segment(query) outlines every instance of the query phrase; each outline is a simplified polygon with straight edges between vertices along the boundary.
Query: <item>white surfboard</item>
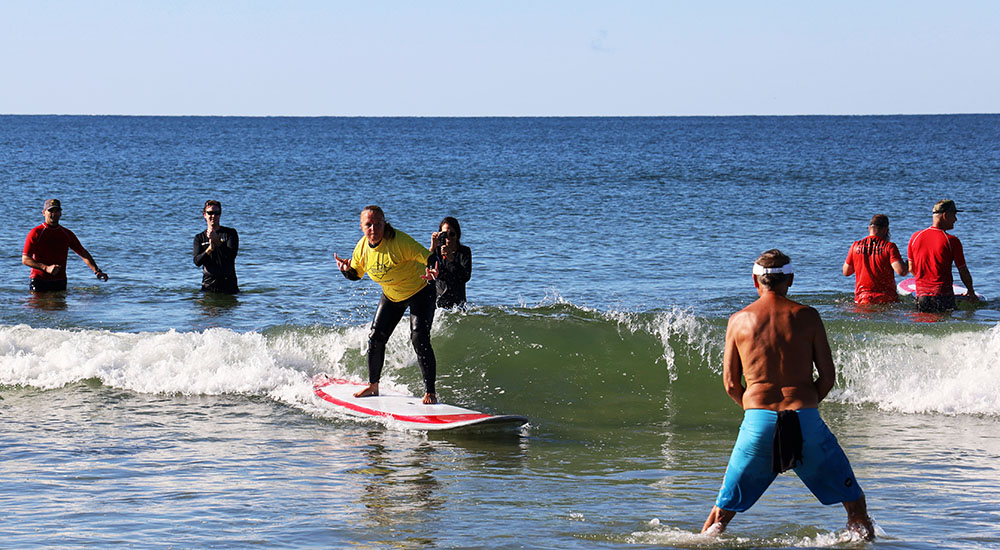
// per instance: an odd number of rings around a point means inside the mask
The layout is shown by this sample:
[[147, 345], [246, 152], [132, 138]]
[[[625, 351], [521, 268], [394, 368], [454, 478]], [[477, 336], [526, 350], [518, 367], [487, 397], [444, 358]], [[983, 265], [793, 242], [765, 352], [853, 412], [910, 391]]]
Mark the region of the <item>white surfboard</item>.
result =
[[433, 431], [449, 430], [472, 431], [515, 431], [528, 422], [526, 417], [515, 415], [492, 415], [460, 407], [440, 403], [430, 405], [422, 403], [422, 398], [380, 388], [380, 396], [356, 398], [353, 394], [365, 387], [364, 383], [318, 375], [314, 380], [314, 393], [325, 402], [346, 413], [361, 417], [389, 420], [391, 424], [410, 429]]
[[[914, 295], [916, 288], [915, 278], [909, 277], [899, 282], [897, 286], [897, 291], [900, 296], [909, 296]], [[956, 300], [963, 300], [968, 299], [964, 295], [969, 291], [961, 285], [955, 284], [953, 286], [953, 290]], [[976, 295], [980, 301], [984, 301], [987, 299], [980, 293], [976, 292]]]

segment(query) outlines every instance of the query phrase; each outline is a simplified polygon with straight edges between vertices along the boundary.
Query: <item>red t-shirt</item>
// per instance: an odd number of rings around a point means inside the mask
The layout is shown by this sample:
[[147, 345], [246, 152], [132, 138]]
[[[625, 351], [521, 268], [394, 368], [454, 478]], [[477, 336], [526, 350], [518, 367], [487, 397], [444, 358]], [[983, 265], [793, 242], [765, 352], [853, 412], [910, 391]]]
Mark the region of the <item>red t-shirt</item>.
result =
[[68, 255], [68, 250], [71, 249], [78, 254], [82, 255], [85, 250], [73, 232], [61, 226], [49, 226], [44, 223], [30, 230], [25, 242], [23, 253], [38, 262], [49, 265], [54, 264], [63, 267], [57, 275], [52, 275], [32, 267], [30, 278], [37, 278], [45, 280], [62, 280], [66, 279], [65, 269]]
[[860, 304], [867, 303], [884, 303], [898, 301], [893, 268], [891, 264], [895, 262], [902, 262], [901, 256], [895, 244], [873, 235], [861, 240], [854, 242], [850, 248], [845, 262], [853, 267], [856, 279], [855, 292], [855, 302]]
[[961, 243], [959, 239], [938, 228], [930, 227], [913, 234], [908, 245], [908, 257], [913, 266], [913, 274], [915, 278], [917, 296], [954, 296], [953, 286], [952, 263], [958, 268], [963, 268], [966, 264]]

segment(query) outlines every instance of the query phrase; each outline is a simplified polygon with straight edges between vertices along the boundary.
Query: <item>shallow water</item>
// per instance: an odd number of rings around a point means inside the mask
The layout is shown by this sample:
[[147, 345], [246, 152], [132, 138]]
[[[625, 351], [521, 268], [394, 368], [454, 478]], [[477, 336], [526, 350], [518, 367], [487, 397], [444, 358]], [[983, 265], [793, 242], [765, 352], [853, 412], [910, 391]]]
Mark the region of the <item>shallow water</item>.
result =
[[[998, 501], [1000, 309], [993, 302], [933, 320], [917, 316], [909, 305], [862, 311], [851, 304], [852, 280], [838, 273], [847, 249], [876, 210], [890, 215], [897, 244], [929, 222], [929, 205], [947, 195], [964, 207], [957, 226], [979, 292], [996, 297], [997, 197], [999, 118], [988, 115], [945, 117], [769, 117], [633, 119], [284, 119], [113, 117], [0, 117], [0, 184], [6, 192], [2, 238], [9, 258], [0, 267], [0, 545], [15, 548], [141, 547], [602, 548], [797, 548], [866, 546], [843, 540], [844, 510], [820, 505], [794, 476], [785, 475], [717, 541], [697, 535], [718, 489], [741, 417], [719, 380], [725, 318], [754, 299], [748, 268], [758, 252], [776, 245], [790, 253], [798, 269], [792, 297], [816, 307], [825, 318], [839, 371], [838, 385], [820, 409], [852, 461], [882, 535], [879, 548], [984, 548], [999, 544]], [[379, 294], [372, 282], [349, 283], [336, 272], [332, 252], [347, 253], [360, 236], [356, 212], [369, 203], [382, 204], [394, 225], [424, 241], [443, 215], [457, 215], [475, 258], [470, 311], [438, 313], [433, 334], [441, 396], [447, 402], [489, 412], [524, 414], [531, 423], [521, 435], [488, 438], [422, 434], [340, 416], [312, 396], [310, 379], [318, 373], [363, 378], [367, 327]], [[17, 262], [23, 239], [51, 195], [63, 199], [64, 220], [113, 279], [100, 284], [72, 257], [69, 292], [40, 298], [27, 294], [27, 270]], [[201, 295], [189, 253], [206, 198], [223, 201], [223, 222], [240, 230], [240, 295], [234, 299]], [[404, 327], [390, 341], [385, 382], [414, 394], [422, 388]]]

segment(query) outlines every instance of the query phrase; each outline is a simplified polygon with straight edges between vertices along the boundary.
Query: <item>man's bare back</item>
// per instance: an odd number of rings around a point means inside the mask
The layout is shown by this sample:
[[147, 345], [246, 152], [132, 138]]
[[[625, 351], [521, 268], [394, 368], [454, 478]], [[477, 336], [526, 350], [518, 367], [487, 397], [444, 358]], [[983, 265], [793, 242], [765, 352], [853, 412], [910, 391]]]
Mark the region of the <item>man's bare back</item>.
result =
[[[745, 410], [744, 419], [719, 496], [702, 528], [703, 533], [721, 533], [736, 514], [751, 507], [778, 473], [789, 466], [774, 470], [773, 455], [759, 439], [765, 436], [766, 430], [756, 430], [761, 414], [770, 422], [769, 412], [796, 411], [792, 416], [798, 418], [806, 410], [815, 409], [835, 383], [835, 369], [829, 344], [821, 318], [816, 310], [788, 299], [786, 295], [794, 277], [789, 258], [777, 250], [769, 250], [755, 262], [753, 280], [759, 299], [730, 317], [727, 328], [723, 365], [723, 380], [728, 395]], [[811, 470], [795, 470], [822, 503], [834, 497], [842, 501], [848, 516], [847, 528], [866, 540], [874, 539], [875, 531], [867, 510], [864, 494], [855, 480], [848, 461], [833, 436], [815, 411], [815, 420], [810, 427], [809, 444], [814, 448], [831, 439], [835, 450], [828, 445], [819, 455], [812, 454]], [[803, 435], [797, 419], [793, 424], [800, 435], [797, 458], [791, 453], [793, 461], [802, 459]], [[843, 476], [847, 482], [824, 486], [831, 476]], [[814, 365], [819, 377], [813, 380]], [[781, 422], [779, 413], [774, 431]], [[745, 436], [749, 444], [740, 445]]]
[[[724, 381], [728, 394], [744, 409], [792, 410], [816, 407], [833, 386], [835, 374], [831, 351], [820, 316], [813, 308], [797, 303], [784, 296], [787, 286], [770, 289], [760, 286], [759, 299], [730, 318], [727, 329], [724, 362]], [[819, 373], [818, 380], [813, 381], [813, 367], [814, 363]], [[745, 378], [746, 386], [740, 378]]]

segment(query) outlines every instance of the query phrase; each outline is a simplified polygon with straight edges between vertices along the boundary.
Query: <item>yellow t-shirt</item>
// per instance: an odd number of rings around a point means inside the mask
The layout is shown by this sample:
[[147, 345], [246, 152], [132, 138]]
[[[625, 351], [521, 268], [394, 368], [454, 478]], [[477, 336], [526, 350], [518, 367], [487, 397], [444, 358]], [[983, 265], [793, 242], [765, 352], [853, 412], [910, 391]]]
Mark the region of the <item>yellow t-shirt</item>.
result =
[[370, 278], [380, 284], [384, 293], [389, 300], [396, 302], [406, 300], [422, 290], [428, 283], [420, 277], [425, 274], [427, 257], [431, 254], [429, 250], [418, 243], [410, 236], [396, 229], [394, 239], [384, 238], [375, 249], [370, 247], [365, 237], [361, 237], [354, 250], [350, 265], [360, 277], [367, 273]]

